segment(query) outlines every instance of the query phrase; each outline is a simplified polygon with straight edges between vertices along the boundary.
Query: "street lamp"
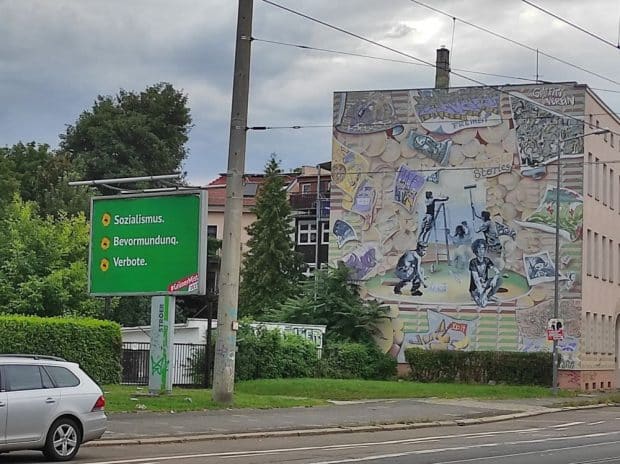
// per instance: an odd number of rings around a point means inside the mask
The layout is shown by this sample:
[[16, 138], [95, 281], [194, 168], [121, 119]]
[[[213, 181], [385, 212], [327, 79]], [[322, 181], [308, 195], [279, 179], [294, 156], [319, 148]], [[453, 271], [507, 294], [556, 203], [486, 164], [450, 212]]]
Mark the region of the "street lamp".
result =
[[[556, 151], [557, 151], [557, 168], [556, 187], [555, 226], [555, 257], [554, 298], [553, 319], [559, 318], [559, 267], [560, 261], [559, 257], [560, 249], [560, 238], [559, 234], [560, 224], [560, 214], [559, 216], [560, 202], [561, 172], [561, 160], [562, 148], [565, 142], [582, 138], [587, 136], [604, 134], [611, 131], [608, 129], [600, 129], [589, 133], [558, 140]], [[553, 343], [552, 356], [553, 360], [552, 379], [552, 391], [555, 396], [558, 392], [558, 341], [554, 336]]]

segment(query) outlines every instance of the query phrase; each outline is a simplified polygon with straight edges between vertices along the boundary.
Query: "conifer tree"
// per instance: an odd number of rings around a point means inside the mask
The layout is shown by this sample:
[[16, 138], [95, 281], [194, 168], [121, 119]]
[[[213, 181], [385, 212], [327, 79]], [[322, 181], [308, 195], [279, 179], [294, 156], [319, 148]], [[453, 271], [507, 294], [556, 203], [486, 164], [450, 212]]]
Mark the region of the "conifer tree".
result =
[[285, 186], [279, 163], [273, 153], [265, 167], [265, 180], [257, 195], [256, 204], [253, 210], [256, 215], [256, 221], [247, 228], [250, 238], [247, 244], [250, 250], [244, 255], [243, 268], [241, 276], [239, 314], [259, 320], [269, 311], [296, 294], [299, 290], [299, 284], [302, 278], [303, 262], [301, 255], [294, 250], [294, 243], [291, 237], [294, 232], [291, 215], [291, 208], [286, 195]]

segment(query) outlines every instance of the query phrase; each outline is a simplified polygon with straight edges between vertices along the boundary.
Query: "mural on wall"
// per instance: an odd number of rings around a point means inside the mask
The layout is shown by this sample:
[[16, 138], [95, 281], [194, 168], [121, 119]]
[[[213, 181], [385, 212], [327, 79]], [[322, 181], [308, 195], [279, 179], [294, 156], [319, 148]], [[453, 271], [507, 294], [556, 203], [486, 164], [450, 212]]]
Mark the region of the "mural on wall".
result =
[[[564, 183], [556, 206], [557, 157], [565, 161], [583, 156], [583, 125], [564, 115], [583, 116], [584, 91], [569, 85], [510, 86], [503, 89], [471, 88], [335, 93], [332, 170], [332, 190], [330, 262], [344, 262], [361, 285], [363, 295], [390, 305], [391, 323], [386, 323], [381, 346], [403, 362], [406, 348], [462, 350], [508, 350], [531, 351], [552, 350], [544, 329], [553, 303], [555, 272], [559, 272], [562, 319], [571, 321], [561, 347], [566, 368], [579, 365], [579, 317], [583, 204], [581, 179], [570, 178]], [[555, 210], [560, 214], [560, 267], [555, 269]]]

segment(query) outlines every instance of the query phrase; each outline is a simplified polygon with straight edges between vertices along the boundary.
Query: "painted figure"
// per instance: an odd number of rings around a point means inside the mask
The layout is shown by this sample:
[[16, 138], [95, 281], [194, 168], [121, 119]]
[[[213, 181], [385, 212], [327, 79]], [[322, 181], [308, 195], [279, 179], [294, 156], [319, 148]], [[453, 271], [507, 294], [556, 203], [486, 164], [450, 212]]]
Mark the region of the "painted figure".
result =
[[[469, 266], [470, 276], [470, 282], [469, 291], [474, 301], [481, 307], [486, 307], [489, 302], [495, 302], [499, 301], [495, 295], [500, 287], [502, 282], [499, 269], [494, 264], [492, 260], [486, 256], [487, 247], [484, 239], [476, 239], [472, 245], [472, 250], [475, 256], [470, 262]], [[490, 276], [491, 270], [495, 275]]]
[[422, 224], [419, 241], [421, 242], [428, 243], [428, 239], [435, 222], [435, 206], [437, 202], [444, 202], [450, 199], [448, 197], [440, 198], [434, 198], [432, 191], [427, 191], [425, 194], [425, 203], [426, 209], [425, 216], [422, 222]]
[[454, 252], [454, 258], [453, 263], [457, 269], [466, 269], [471, 256], [470, 246], [471, 244], [471, 233], [467, 221], [462, 221], [461, 224], [456, 226], [454, 235], [452, 235], [452, 241], [456, 248]]
[[482, 219], [482, 223], [476, 232], [483, 233], [485, 238], [486, 246], [489, 250], [494, 252], [501, 253], [502, 247], [499, 237], [498, 231], [495, 222], [491, 220], [490, 213], [487, 211], [482, 211], [480, 217]]
[[421, 266], [422, 257], [426, 254], [426, 245], [422, 243], [418, 242], [417, 246], [415, 250], [409, 250], [398, 259], [395, 274], [401, 280], [394, 288], [394, 294], [400, 294], [403, 287], [409, 282], [411, 282], [411, 292], [412, 296], [421, 296], [423, 293], [419, 290], [422, 285], [426, 288], [423, 268]]

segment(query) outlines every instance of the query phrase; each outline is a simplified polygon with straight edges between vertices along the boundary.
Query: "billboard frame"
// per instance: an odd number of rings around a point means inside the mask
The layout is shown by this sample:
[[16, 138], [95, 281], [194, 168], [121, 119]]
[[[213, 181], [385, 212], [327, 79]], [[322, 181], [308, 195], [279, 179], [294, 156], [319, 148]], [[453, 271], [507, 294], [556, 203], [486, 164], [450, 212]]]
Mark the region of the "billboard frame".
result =
[[[202, 295], [206, 295], [207, 253], [207, 226], [208, 208], [207, 193], [206, 189], [200, 189], [188, 188], [165, 192], [143, 193], [137, 193], [117, 195], [93, 196], [90, 200], [90, 231], [88, 255], [88, 271], [87, 282], [88, 286], [87, 290], [89, 295], [95, 297], [145, 296], [179, 296]], [[191, 195], [198, 196], [199, 200], [199, 216], [198, 251], [198, 290], [189, 292], [183, 291], [133, 292], [101, 292], [93, 293], [91, 287], [91, 279], [93, 244], [93, 221], [94, 205], [96, 201], [105, 200], [119, 200], [135, 198], [153, 198], [175, 196], [180, 195], [186, 196]]]

